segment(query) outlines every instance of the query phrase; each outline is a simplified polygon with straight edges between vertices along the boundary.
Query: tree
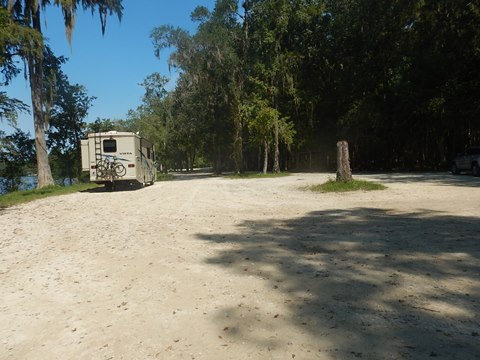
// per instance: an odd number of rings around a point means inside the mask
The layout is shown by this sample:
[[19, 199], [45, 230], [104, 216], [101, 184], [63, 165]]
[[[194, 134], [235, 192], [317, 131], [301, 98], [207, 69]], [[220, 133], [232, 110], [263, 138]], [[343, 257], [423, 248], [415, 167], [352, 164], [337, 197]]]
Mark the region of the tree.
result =
[[[50, 150], [50, 155], [52, 159], [52, 167], [57, 176], [70, 179], [70, 183], [73, 178], [81, 176], [81, 164], [80, 141], [83, 136], [86, 125], [84, 121], [95, 98], [87, 95], [86, 90], [82, 85], [77, 84], [73, 85], [69, 82], [68, 78], [59, 68], [60, 64], [56, 63], [54, 67], [50, 69], [45, 69], [45, 73], [51, 71], [56, 79], [53, 98], [50, 111], [48, 115], [49, 121], [49, 129], [47, 133], [47, 144]], [[51, 59], [52, 54], [44, 59]]]
[[156, 152], [156, 161], [161, 171], [165, 170], [169, 161], [167, 153], [167, 144], [174, 134], [167, 129], [171, 120], [170, 114], [171, 108], [171, 97], [164, 87], [169, 82], [167, 78], [162, 76], [158, 73], [152, 73], [144, 79], [140, 85], [144, 87], [145, 92], [142, 98], [142, 104], [134, 110], [129, 110], [126, 119], [114, 121], [113, 125], [115, 129], [125, 131], [138, 132], [154, 144]]
[[[167, 138], [176, 155], [185, 157], [189, 146], [202, 151], [218, 171], [225, 165], [239, 171], [255, 163], [259, 144], [273, 160], [273, 171], [279, 171], [283, 160], [293, 158], [298, 168], [334, 169], [336, 139], [342, 138], [349, 142], [352, 168], [373, 169], [388, 169], [437, 168], [447, 165], [450, 157], [465, 147], [480, 142], [480, 52], [480, 6], [478, 1], [439, 0], [434, 2], [389, 0], [370, 1], [360, 0], [249, 0], [242, 2], [243, 12], [235, 0], [219, 0], [212, 11], [202, 7], [196, 8], [191, 18], [200, 24], [194, 34], [168, 26], [158, 27], [152, 34], [156, 53], [167, 47], [175, 47], [169, 63], [180, 70], [180, 80], [171, 97], [170, 117]], [[289, 129], [297, 131], [291, 151], [282, 146], [282, 121], [272, 121], [273, 128], [267, 146], [259, 139], [261, 120], [276, 119], [288, 118]]]
[[[267, 173], [269, 150], [273, 143], [274, 152], [279, 146], [279, 142], [283, 142], [288, 147], [292, 144], [295, 133], [292, 123], [288, 121], [288, 118], [284, 117], [281, 118], [279, 112], [275, 109], [259, 102], [257, 106], [260, 106], [256, 109], [254, 108], [249, 111], [251, 116], [248, 126], [254, 142], [263, 147], [264, 151], [263, 173]], [[272, 171], [275, 173], [280, 172], [275, 167], [275, 162]]]
[[43, 44], [42, 35], [33, 29], [23, 26], [21, 22], [13, 19], [6, 5], [9, 1], [1, 0], [0, 3], [0, 63], [1, 73], [3, 78], [2, 85], [7, 85], [17, 75], [21, 72], [15, 61], [16, 57], [26, 57], [30, 51], [36, 55], [43, 51]]
[[[20, 54], [26, 62], [31, 91], [32, 105], [34, 121], [36, 154], [38, 173], [38, 187], [40, 188], [54, 183], [49, 163], [45, 132], [47, 124], [44, 117], [45, 105], [43, 64], [43, 55], [42, 20], [41, 13], [47, 6], [51, 4], [50, 0], [1, 0], [1, 4], [4, 9], [8, 9], [14, 22], [21, 25], [32, 34], [36, 34], [40, 39], [31, 46], [27, 44], [22, 44]], [[120, 20], [123, 8], [120, 0], [55, 0], [52, 4], [62, 8], [67, 37], [71, 42], [77, 8], [81, 6], [84, 10], [91, 9], [92, 13], [97, 9], [100, 17], [102, 34], [105, 30], [107, 16], [115, 13]]]
[[[240, 132], [234, 130], [239, 117], [238, 69], [239, 61], [235, 39], [239, 38], [240, 27], [236, 20], [236, 14], [237, 2], [233, 0], [218, 0], [212, 13], [203, 7], [198, 7], [192, 14], [192, 19], [200, 22], [197, 33], [192, 36], [184, 30], [165, 25], [156, 28], [151, 32], [157, 57], [163, 49], [174, 46], [175, 50], [170, 56], [169, 63], [181, 70], [180, 79], [175, 98], [182, 102], [174, 102], [174, 111], [182, 111], [182, 117], [173, 112], [174, 119], [183, 118], [183, 121], [195, 122], [189, 134], [197, 134], [191, 138], [199, 141], [196, 135], [200, 132], [205, 131], [202, 142], [205, 155], [211, 159], [215, 172], [221, 172], [233, 159], [238, 172], [241, 164], [238, 148], [241, 143], [239, 139]], [[189, 149], [183, 149], [192, 157], [195, 144]]]
[[[24, 28], [12, 20], [8, 11], [0, 6], [0, 67], [1, 71], [0, 86], [7, 86], [10, 82], [20, 71], [14, 62], [15, 57], [20, 55], [23, 48], [29, 43], [35, 48], [39, 47], [41, 38], [33, 31]], [[6, 92], [0, 90], [0, 121], [5, 120], [14, 125], [15, 124], [18, 112], [28, 112], [28, 106], [21, 101], [16, 99], [9, 98]]]
[[166, 171], [169, 162], [167, 145], [172, 134], [167, 130], [172, 121], [171, 115], [172, 103], [172, 98], [165, 88], [169, 80], [158, 73], [154, 73], [146, 77], [142, 84], [145, 90], [143, 98], [143, 104], [138, 108], [136, 112], [129, 113], [129, 118], [134, 119], [138, 130], [143, 135], [155, 144], [156, 154], [156, 160], [161, 171]]
[[18, 190], [21, 183], [21, 176], [25, 175], [27, 165], [28, 166], [32, 166], [34, 162], [34, 141], [30, 138], [30, 134], [24, 132], [17, 128], [13, 134], [5, 136], [0, 136], [0, 164], [2, 165], [0, 168], [0, 175], [3, 179], [3, 187], [7, 192]]
[[[253, 32], [250, 38], [254, 48], [253, 60], [254, 66], [251, 77], [250, 97], [260, 98], [267, 102], [278, 114], [283, 113], [283, 98], [294, 95], [293, 67], [295, 55], [285, 47], [293, 12], [292, 3], [285, 0], [275, 0], [273, 1], [258, 1], [253, 9], [251, 25]], [[277, 174], [280, 170], [280, 137], [279, 120], [273, 121], [273, 172]], [[279, 115], [275, 117], [279, 119]]]
[[28, 112], [28, 106], [21, 101], [17, 99], [12, 99], [7, 96], [6, 92], [0, 92], [0, 121], [7, 120], [10, 124], [15, 124], [18, 112]]
[[102, 132], [106, 132], [115, 130], [115, 123], [113, 120], [105, 118], [100, 118], [96, 117], [98, 118], [92, 123], [87, 124], [87, 132], [95, 133]]
[[348, 145], [347, 141], [338, 141], [337, 144], [337, 165], [336, 182], [348, 182], [352, 180], [352, 176], [350, 164]]

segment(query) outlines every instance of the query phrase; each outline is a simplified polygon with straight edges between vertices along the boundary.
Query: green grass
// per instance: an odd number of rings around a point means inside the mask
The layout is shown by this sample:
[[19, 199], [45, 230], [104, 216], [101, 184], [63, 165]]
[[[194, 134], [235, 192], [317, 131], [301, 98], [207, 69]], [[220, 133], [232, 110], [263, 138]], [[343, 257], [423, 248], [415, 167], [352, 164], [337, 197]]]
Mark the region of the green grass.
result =
[[171, 174], [166, 174], [161, 172], [157, 172], [157, 176], [156, 181], [166, 181], [173, 180], [174, 176]]
[[0, 196], [0, 208], [3, 208], [47, 197], [68, 194], [91, 189], [98, 187], [99, 185], [92, 183], [81, 183], [70, 186], [50, 186], [39, 189], [30, 190], [22, 191], [17, 191], [5, 194]]
[[361, 190], [364, 191], [379, 190], [383, 190], [387, 188], [381, 184], [363, 180], [354, 180], [347, 182], [337, 182], [331, 179], [325, 183], [317, 185], [312, 185], [307, 187], [306, 189], [316, 192], [342, 192], [357, 191]]
[[275, 173], [266, 173], [266, 174], [255, 172], [246, 172], [244, 173], [236, 174], [227, 176], [227, 178], [234, 179], [246, 179], [267, 178], [272, 178], [288, 176], [291, 174], [287, 172]]

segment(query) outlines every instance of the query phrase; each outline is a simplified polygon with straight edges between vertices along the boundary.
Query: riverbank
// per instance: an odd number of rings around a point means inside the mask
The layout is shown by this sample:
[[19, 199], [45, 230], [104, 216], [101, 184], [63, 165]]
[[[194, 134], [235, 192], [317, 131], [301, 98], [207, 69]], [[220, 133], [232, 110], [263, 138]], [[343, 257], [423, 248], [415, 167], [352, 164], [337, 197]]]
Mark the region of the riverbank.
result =
[[82, 191], [91, 190], [98, 187], [98, 185], [91, 183], [79, 183], [68, 186], [61, 186], [57, 185], [45, 187], [41, 189], [37, 189], [17, 191], [9, 193], [4, 194], [0, 196], [0, 209], [3, 208], [16, 205], [48, 197], [68, 194], [77, 192]]
[[[33, 175], [28, 176], [24, 176], [20, 177], [20, 183], [18, 191], [26, 191], [35, 189], [37, 185], [37, 177]], [[56, 179], [54, 184], [61, 186], [70, 186], [78, 183], [78, 179], [73, 179], [73, 182], [68, 179]], [[0, 195], [8, 194], [9, 193], [6, 189], [6, 187], [4, 183], [5, 179], [0, 176]]]

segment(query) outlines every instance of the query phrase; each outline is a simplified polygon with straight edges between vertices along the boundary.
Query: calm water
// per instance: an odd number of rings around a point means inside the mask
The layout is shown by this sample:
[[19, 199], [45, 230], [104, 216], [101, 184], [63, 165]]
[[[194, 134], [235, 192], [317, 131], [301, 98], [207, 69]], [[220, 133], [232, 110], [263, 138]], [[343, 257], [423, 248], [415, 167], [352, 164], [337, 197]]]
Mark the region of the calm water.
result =
[[[21, 177], [21, 181], [20, 190], [30, 190], [35, 188], [37, 184], [37, 177], [35, 176], [23, 176], [25, 177]], [[65, 186], [72, 185], [72, 183], [70, 183], [69, 179], [66, 179], [63, 183], [63, 179], [61, 180], [55, 180], [55, 183], [59, 185], [63, 185]], [[4, 189], [0, 186], [0, 194], [4, 194], [5, 193]], [[4, 179], [0, 177], [0, 183], [1, 185], [1, 180], [3, 180]], [[73, 182], [74, 184], [75, 182], [75, 178]]]

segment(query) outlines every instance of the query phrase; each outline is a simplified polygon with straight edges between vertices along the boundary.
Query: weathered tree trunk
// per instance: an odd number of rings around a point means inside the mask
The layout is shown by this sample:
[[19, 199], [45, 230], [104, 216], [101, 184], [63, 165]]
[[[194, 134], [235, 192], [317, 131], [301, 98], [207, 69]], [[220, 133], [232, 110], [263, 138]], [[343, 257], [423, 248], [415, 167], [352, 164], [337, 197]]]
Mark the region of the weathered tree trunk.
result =
[[352, 176], [349, 157], [348, 145], [347, 141], [338, 141], [337, 144], [337, 165], [336, 182], [347, 182], [352, 180]]
[[[45, 124], [43, 110], [43, 55], [41, 52], [36, 56], [31, 53], [28, 57], [29, 78], [31, 90], [32, 104], [34, 120], [35, 142], [37, 166], [37, 188], [41, 188], [49, 185], [53, 185], [54, 183], [49, 163], [45, 134]], [[33, 28], [41, 33], [40, 10], [40, 5], [37, 10], [32, 16]]]
[[268, 163], [268, 143], [266, 140], [264, 143], [264, 159], [263, 170], [263, 174], [265, 174], [267, 173]]

